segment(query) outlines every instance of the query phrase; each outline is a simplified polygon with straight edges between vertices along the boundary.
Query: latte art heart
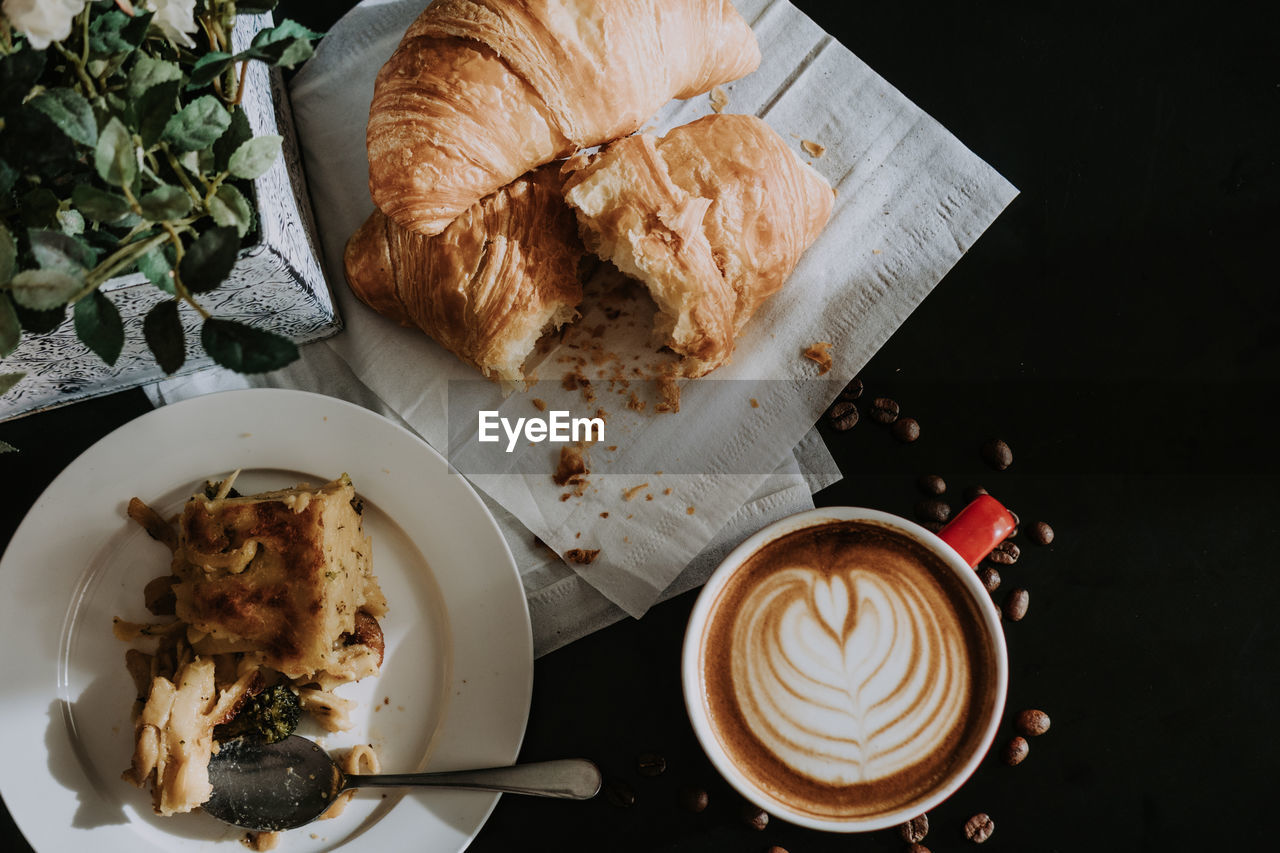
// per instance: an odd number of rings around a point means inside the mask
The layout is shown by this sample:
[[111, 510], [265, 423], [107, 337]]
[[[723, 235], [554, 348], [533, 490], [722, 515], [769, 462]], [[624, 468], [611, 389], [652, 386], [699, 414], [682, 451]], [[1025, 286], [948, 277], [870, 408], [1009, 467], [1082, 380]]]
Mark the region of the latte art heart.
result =
[[786, 813], [836, 820], [862, 820], [909, 811], [957, 773], [980, 748], [1001, 695], [996, 649], [988, 632], [981, 588], [927, 546], [891, 528], [863, 521], [833, 521], [781, 535], [744, 559], [720, 588], [700, 641], [701, 694], [705, 712], [732, 774], [739, 774]]
[[888, 578], [860, 568], [829, 574], [804, 565], [777, 569], [743, 598], [734, 630], [733, 686], [748, 730], [781, 761], [807, 778], [833, 786], [870, 782], [900, 773], [943, 747], [962, 720], [969, 701], [966, 654], [953, 615], [930, 606], [934, 596], [907, 577]]

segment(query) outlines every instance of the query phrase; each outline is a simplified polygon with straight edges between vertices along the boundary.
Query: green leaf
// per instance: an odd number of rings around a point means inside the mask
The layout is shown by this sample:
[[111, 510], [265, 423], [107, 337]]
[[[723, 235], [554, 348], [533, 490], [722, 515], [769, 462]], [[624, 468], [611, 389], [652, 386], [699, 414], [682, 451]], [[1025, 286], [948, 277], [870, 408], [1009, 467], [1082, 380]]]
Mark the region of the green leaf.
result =
[[88, 296], [77, 301], [73, 309], [74, 325], [77, 336], [108, 365], [114, 365], [123, 347], [124, 341], [124, 329], [121, 317], [113, 303], [100, 291], [95, 290]]
[[158, 141], [167, 122], [177, 110], [177, 99], [183, 75], [177, 63], [156, 59], [146, 54], [140, 54], [129, 71], [126, 91], [133, 104], [133, 112], [138, 130], [144, 144], [149, 147]]
[[81, 212], [73, 208], [63, 210], [59, 210], [56, 216], [58, 222], [63, 232], [68, 235], [74, 236], [83, 234], [85, 229], [85, 220]]
[[95, 167], [99, 175], [109, 186], [122, 186], [132, 184], [137, 174], [137, 156], [132, 137], [128, 130], [118, 118], [113, 116], [100, 133], [95, 152]]
[[169, 247], [157, 247], [139, 257], [136, 263], [138, 270], [145, 275], [154, 286], [167, 293], [174, 295], [176, 291], [172, 274], [173, 265], [169, 252]]
[[77, 184], [72, 193], [72, 203], [85, 215], [98, 222], [110, 224], [119, 221], [132, 212], [128, 201], [122, 196], [104, 191], [90, 184]]
[[159, 141], [169, 120], [173, 117], [177, 108], [180, 80], [170, 80], [158, 84], [150, 88], [134, 101], [132, 110], [143, 145], [149, 148]]
[[186, 86], [187, 91], [198, 89], [208, 85], [220, 76], [232, 62], [231, 55], [223, 52], [211, 51], [196, 61], [190, 72], [190, 79]]
[[249, 49], [236, 58], [242, 57], [262, 60], [270, 65], [291, 68], [309, 58], [315, 52], [310, 40], [321, 37], [320, 33], [314, 32], [290, 19], [286, 19], [277, 26], [263, 30], [256, 34]]
[[8, 294], [0, 292], [0, 359], [7, 357], [17, 348], [21, 337], [21, 324]]
[[65, 134], [74, 141], [89, 147], [96, 147], [98, 135], [97, 126], [93, 111], [89, 103], [79, 92], [69, 88], [48, 89], [31, 99], [28, 104], [45, 115]]
[[76, 278], [82, 278], [85, 272], [96, 265], [97, 253], [82, 240], [59, 231], [43, 229], [29, 229], [28, 240], [34, 257], [41, 269], [62, 271]]
[[14, 301], [21, 306], [38, 311], [50, 311], [61, 308], [82, 286], [82, 281], [64, 271], [53, 269], [39, 269], [21, 271], [11, 279], [11, 290]]
[[191, 211], [192, 203], [190, 195], [181, 188], [169, 185], [164, 185], [156, 188], [141, 197], [139, 201], [143, 216], [147, 219], [153, 221], [175, 220], [184, 217]]
[[139, 53], [137, 59], [130, 69], [127, 80], [127, 93], [130, 99], [137, 99], [150, 89], [161, 84], [171, 82], [181, 82], [182, 72], [177, 63], [154, 58], [147, 53]]
[[60, 207], [60, 201], [54, 193], [46, 187], [39, 187], [26, 193], [21, 197], [19, 205], [23, 223], [32, 228], [41, 228], [56, 226], [56, 215]]
[[230, 129], [213, 145], [214, 161], [214, 171], [228, 171], [231, 156], [246, 142], [253, 138], [253, 132], [243, 108], [236, 108], [232, 114]]
[[196, 293], [206, 292], [215, 288], [227, 277], [235, 263], [239, 247], [239, 237], [234, 227], [214, 227], [202, 233], [186, 251], [179, 265], [179, 273], [182, 281], [189, 291]]
[[15, 238], [4, 224], [0, 221], [0, 284], [6, 283], [12, 276], [16, 268], [17, 250]]
[[143, 321], [143, 334], [148, 346], [160, 367], [169, 375], [180, 369], [185, 360], [185, 341], [178, 310], [178, 302], [174, 300], [166, 300], [155, 305], [148, 312]]
[[208, 204], [208, 209], [216, 224], [235, 228], [239, 238], [243, 238], [252, 225], [253, 217], [251, 206], [240, 191], [232, 185], [222, 184]]
[[[9, 373], [0, 374], [0, 395], [6, 393], [16, 385], [27, 374], [24, 372], [11, 372]], [[12, 445], [8, 445], [11, 451], [13, 450]]]
[[260, 176], [270, 168], [280, 154], [283, 138], [277, 135], [267, 135], [248, 140], [239, 146], [232, 155], [228, 164], [231, 174], [240, 178], [252, 180]]
[[180, 151], [197, 151], [211, 145], [224, 133], [231, 123], [230, 115], [216, 96], [206, 95], [198, 98], [183, 108], [166, 123], [162, 137]]
[[90, 27], [90, 50], [98, 54], [109, 54], [132, 51], [141, 44], [146, 35], [152, 14], [140, 11], [131, 17], [115, 9], [94, 17]]
[[61, 304], [54, 308], [46, 310], [34, 310], [23, 306], [15, 298], [14, 307], [24, 330], [25, 331], [38, 334], [48, 333], [60, 327], [66, 316], [66, 304]]
[[290, 363], [298, 358], [298, 347], [286, 338], [271, 332], [260, 330], [235, 321], [209, 317], [202, 325], [201, 338], [204, 349], [219, 365], [241, 373], [260, 373], [277, 369]]

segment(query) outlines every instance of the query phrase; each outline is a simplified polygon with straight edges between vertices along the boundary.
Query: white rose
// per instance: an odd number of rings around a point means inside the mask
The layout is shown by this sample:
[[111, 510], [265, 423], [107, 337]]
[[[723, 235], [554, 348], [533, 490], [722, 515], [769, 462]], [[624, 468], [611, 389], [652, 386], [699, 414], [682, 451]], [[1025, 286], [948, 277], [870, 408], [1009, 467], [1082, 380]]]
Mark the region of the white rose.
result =
[[3, 0], [3, 12], [15, 29], [26, 36], [31, 46], [38, 50], [46, 49], [52, 42], [63, 40], [69, 36], [74, 18], [84, 9], [87, 0]]
[[198, 31], [195, 19], [195, 8], [197, 0], [149, 0], [147, 6], [155, 12], [151, 22], [152, 26], [158, 27], [170, 41], [194, 48], [195, 44], [190, 35]]

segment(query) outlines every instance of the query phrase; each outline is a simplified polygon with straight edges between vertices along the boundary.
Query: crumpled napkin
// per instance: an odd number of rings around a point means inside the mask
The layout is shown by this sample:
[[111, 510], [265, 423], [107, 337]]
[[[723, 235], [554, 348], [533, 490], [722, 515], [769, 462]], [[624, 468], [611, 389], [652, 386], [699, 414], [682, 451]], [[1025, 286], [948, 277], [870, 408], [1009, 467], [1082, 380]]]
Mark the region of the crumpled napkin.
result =
[[[570, 578], [583, 579], [620, 611], [636, 616], [684, 582], [684, 567], [781, 513], [743, 510], [760, 504], [761, 492], [792, 493], [801, 481], [793, 452], [825, 408], [1016, 194], [1015, 188], [786, 0], [739, 0], [736, 5], [755, 30], [764, 56], [760, 70], [712, 94], [726, 111], [759, 114], [838, 190], [832, 221], [801, 261], [787, 287], [763, 306], [738, 342], [734, 362], [707, 379], [685, 384], [680, 413], [658, 416], [608, 404], [608, 444], [617, 444], [617, 456], [593, 446], [588, 490], [566, 501], [549, 475], [554, 465], [547, 445], [522, 449], [523, 460], [475, 465], [468, 476], [490, 501], [561, 554], [573, 549], [600, 550], [593, 563], [545, 571], [523, 568], [535, 613], [539, 595], [563, 612], [579, 605], [574, 596], [590, 596]], [[475, 390], [475, 373], [416, 330], [401, 328], [358, 303], [344, 285], [341, 259], [345, 240], [373, 208], [368, 197], [364, 128], [375, 75], [425, 1], [364, 2], [337, 23], [293, 82], [291, 93], [326, 264], [348, 331], [318, 346], [330, 351], [375, 400], [451, 458], [458, 446], [459, 418], [449, 419], [450, 390]], [[505, 398], [492, 387], [491, 407], [518, 415], [532, 415], [531, 401], [560, 382], [554, 371], [571, 354], [554, 349], [541, 358], [541, 385]], [[650, 124], [656, 133], [713, 111], [712, 95], [668, 104]], [[831, 342], [831, 368], [825, 375], [801, 353], [818, 342]], [[761, 388], [750, 408], [746, 388]], [[674, 454], [680, 458], [674, 467], [660, 462]], [[540, 454], [541, 466], [529, 465], [530, 454]]]

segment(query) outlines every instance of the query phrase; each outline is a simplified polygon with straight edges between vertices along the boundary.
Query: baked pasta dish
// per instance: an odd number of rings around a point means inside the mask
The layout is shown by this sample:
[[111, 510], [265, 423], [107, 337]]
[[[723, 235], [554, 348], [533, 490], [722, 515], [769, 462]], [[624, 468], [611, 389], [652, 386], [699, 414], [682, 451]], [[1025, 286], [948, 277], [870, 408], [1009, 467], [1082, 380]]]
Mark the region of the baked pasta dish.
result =
[[115, 622], [120, 639], [157, 638], [154, 653], [130, 648], [125, 659], [138, 691], [134, 721], [135, 745], [132, 764], [123, 777], [141, 787], [150, 785], [156, 812], [165, 815], [191, 811], [211, 797], [207, 765], [219, 741], [246, 735], [274, 741], [290, 734], [304, 711], [331, 732], [350, 727], [351, 702], [333, 692], [341, 685], [379, 672], [383, 655], [383, 636], [378, 620], [386, 611], [386, 600], [372, 571], [371, 542], [362, 529], [361, 504], [347, 475], [318, 487], [308, 485], [244, 496], [233, 491], [234, 475], [189, 499], [176, 519], [165, 519], [136, 497], [129, 504], [129, 515], [173, 551], [169, 573], [147, 584], [143, 595], [152, 614], [173, 618], [152, 623]]

